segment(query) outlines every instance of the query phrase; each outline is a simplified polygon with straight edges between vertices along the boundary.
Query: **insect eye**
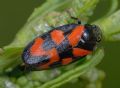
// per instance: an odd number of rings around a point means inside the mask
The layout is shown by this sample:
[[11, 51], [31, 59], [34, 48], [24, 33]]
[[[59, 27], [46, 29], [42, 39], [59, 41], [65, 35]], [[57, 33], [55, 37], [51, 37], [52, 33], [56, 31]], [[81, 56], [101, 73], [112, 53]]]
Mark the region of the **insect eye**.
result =
[[97, 42], [100, 42], [101, 41], [101, 37], [100, 33], [97, 37]]
[[97, 28], [97, 26], [96, 25], [92, 25], [92, 28]]

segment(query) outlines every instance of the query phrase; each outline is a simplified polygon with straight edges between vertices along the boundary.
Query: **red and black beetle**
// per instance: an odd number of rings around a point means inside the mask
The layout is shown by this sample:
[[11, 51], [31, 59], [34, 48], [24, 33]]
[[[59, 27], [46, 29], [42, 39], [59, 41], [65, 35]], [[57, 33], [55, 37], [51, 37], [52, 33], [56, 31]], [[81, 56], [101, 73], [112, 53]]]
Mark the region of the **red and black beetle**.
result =
[[74, 23], [68, 24], [54, 28], [53, 30], [49, 31], [46, 33], [37, 37], [31, 42], [27, 45], [24, 51], [23, 50], [22, 58], [25, 64], [26, 68], [28, 67], [29, 69], [34, 70], [40, 70], [57, 67], [58, 66], [66, 65], [70, 63], [78, 60], [89, 54], [94, 50], [96, 46], [101, 40], [101, 31], [99, 27], [95, 25], [88, 25], [90, 24], [81, 25], [81, 23], [79, 20], [78, 23]]

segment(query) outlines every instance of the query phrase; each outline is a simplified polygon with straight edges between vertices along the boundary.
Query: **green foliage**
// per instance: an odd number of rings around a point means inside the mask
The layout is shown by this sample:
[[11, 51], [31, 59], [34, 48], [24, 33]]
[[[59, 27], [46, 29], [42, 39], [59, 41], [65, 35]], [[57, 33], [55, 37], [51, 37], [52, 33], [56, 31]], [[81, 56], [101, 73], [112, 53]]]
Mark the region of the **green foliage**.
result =
[[[93, 54], [88, 56], [82, 61], [77, 62], [70, 65], [54, 69], [43, 71], [38, 71], [27, 73], [19, 76], [13, 76], [19, 74], [19, 72], [15, 73], [11, 76], [5, 73], [9, 72], [13, 72], [11, 71], [18, 65], [22, 64], [21, 57], [22, 50], [23, 50], [26, 44], [27, 44], [34, 38], [38, 35], [40, 35], [47, 31], [52, 29], [51, 26], [57, 26], [73, 22], [69, 15], [68, 10], [72, 16], [78, 17], [82, 20], [82, 24], [86, 23], [89, 19], [89, 17], [93, 15], [93, 11], [98, 3], [100, 1], [98, 0], [47, 0], [43, 5], [35, 9], [35, 10], [29, 18], [27, 22], [20, 30], [16, 35], [14, 41], [10, 44], [0, 49], [0, 76], [1, 74], [0, 81], [0, 88], [22, 88], [20, 87], [29, 88], [56, 88], [61, 86], [65, 86], [62, 84], [70, 83], [73, 81], [78, 80], [75, 82], [77, 82], [81, 83], [80, 87], [83, 88], [87, 87], [88, 88], [92, 88], [91, 86], [95, 85], [95, 88], [101, 88], [101, 82], [104, 77], [104, 72], [100, 71], [95, 68], [96, 65], [101, 62], [101, 61], [104, 56], [104, 50], [99, 48]], [[120, 18], [119, 13], [120, 15], [120, 10], [115, 11], [118, 5], [117, 4], [118, 0], [111, 0], [113, 3], [108, 13], [101, 18], [94, 22], [92, 23], [99, 25], [101, 29], [103, 32], [103, 40], [108, 41], [119, 41], [120, 39]], [[7, 87], [9, 83], [10, 87]], [[94, 75], [91, 74], [96, 74]]]
[[98, 24], [101, 28], [103, 32], [103, 34], [104, 36], [106, 41], [119, 41], [120, 39], [120, 18], [119, 13], [120, 15], [120, 10], [117, 11], [111, 15], [107, 17], [102, 19], [95, 22], [95, 24]]

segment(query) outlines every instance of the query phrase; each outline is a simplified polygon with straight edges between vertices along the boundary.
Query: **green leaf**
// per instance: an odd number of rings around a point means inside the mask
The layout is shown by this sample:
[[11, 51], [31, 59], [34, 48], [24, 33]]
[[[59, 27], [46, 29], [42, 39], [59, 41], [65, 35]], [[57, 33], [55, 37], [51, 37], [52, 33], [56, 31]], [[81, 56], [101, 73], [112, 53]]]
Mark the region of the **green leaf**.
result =
[[103, 32], [103, 34], [105, 41], [120, 41], [120, 10], [117, 11], [113, 14], [101, 20], [99, 20], [93, 23], [99, 25]]
[[111, 6], [109, 11], [106, 16], [108, 16], [114, 13], [118, 7], [118, 5], [119, 1], [117, 0], [111, 0]]
[[16, 66], [17, 65], [21, 63], [21, 53], [22, 49], [20, 48], [8, 48], [10, 49], [3, 50], [1, 54], [0, 55], [0, 73], [6, 69], [8, 69], [9, 67], [9, 69]]
[[105, 12], [107, 13], [103, 15], [102, 18], [98, 19], [101, 20], [109, 16], [115, 12], [118, 8], [119, 0], [110, 0], [107, 2], [110, 2], [110, 7], [108, 8], [108, 12]]

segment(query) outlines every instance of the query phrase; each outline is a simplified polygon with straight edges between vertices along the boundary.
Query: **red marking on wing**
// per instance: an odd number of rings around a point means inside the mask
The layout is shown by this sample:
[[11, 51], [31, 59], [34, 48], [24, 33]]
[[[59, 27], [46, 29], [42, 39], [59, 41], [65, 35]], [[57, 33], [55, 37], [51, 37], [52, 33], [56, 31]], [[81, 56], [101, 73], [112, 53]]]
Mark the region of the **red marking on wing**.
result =
[[58, 45], [64, 40], [64, 35], [62, 31], [58, 30], [55, 30], [51, 32], [51, 37], [54, 42]]
[[62, 59], [62, 65], [66, 65], [70, 63], [71, 61], [72, 63], [72, 58], [66, 58]]
[[42, 48], [41, 46], [44, 40], [41, 38], [37, 38], [36, 37], [35, 42], [30, 49], [30, 51], [31, 55], [36, 56], [44, 55], [45, 53], [45, 52]]
[[49, 62], [45, 64], [41, 65], [40, 64], [40, 69], [48, 69], [50, 64], [51, 64], [55, 62], [59, 61], [59, 56], [56, 49], [54, 48], [50, 50], [46, 53], [51, 57]]
[[36, 56], [48, 55], [50, 57], [50, 61], [48, 62], [49, 63], [41, 64], [37, 67], [41, 69], [45, 69], [49, 68], [49, 65], [57, 61], [59, 61], [59, 56], [56, 49], [55, 48], [49, 49], [51, 50], [46, 51], [41, 47], [44, 41], [42, 38], [37, 38], [36, 37], [35, 42], [31, 48], [30, 51], [31, 55]]
[[92, 52], [90, 51], [78, 48], [73, 48], [73, 54], [75, 57], [88, 55], [89, 54]]
[[68, 37], [68, 39], [70, 43], [70, 45], [74, 46], [77, 45], [84, 31], [84, 26], [77, 26]]
[[48, 54], [51, 56], [50, 62], [52, 63], [58, 61], [59, 61], [59, 56], [57, 51], [54, 47], [53, 49], [49, 50]]

